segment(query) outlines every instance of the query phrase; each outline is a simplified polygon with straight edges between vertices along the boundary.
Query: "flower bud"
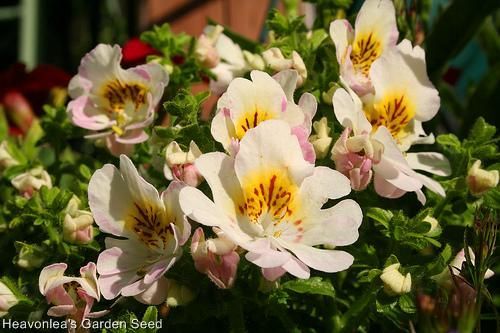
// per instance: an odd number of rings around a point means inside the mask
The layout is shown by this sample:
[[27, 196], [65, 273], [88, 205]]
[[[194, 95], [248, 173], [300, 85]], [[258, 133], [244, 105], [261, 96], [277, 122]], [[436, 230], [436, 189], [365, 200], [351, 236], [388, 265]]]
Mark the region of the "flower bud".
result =
[[307, 78], [307, 69], [304, 62], [300, 55], [295, 51], [293, 51], [292, 54], [292, 66], [291, 68], [296, 70], [298, 72], [299, 76], [297, 83], [298, 86], [301, 86]]
[[364, 134], [348, 137], [352, 129], [346, 128], [335, 144], [332, 150], [332, 158], [335, 164], [336, 169], [350, 179], [352, 189], [356, 191], [364, 190], [370, 182], [373, 174], [372, 165], [380, 161], [384, 148], [382, 143], [369, 137], [369, 134]]
[[336, 90], [342, 87], [339, 84], [335, 83], [333, 83], [327, 92], [322, 92], [322, 98], [323, 102], [327, 104], [332, 105], [333, 96]]
[[93, 238], [93, 224], [94, 220], [91, 212], [78, 209], [81, 202], [77, 196], [73, 196], [68, 203], [65, 210], [66, 214], [63, 223], [63, 239], [67, 242], [77, 244], [87, 244], [91, 242]]
[[497, 170], [488, 171], [480, 168], [481, 164], [481, 160], [476, 160], [468, 172], [467, 178], [466, 178], [469, 189], [472, 194], [476, 196], [480, 196], [489, 190], [496, 187], [499, 181], [499, 171]]
[[168, 294], [166, 302], [168, 306], [174, 307], [179, 306], [186, 305], [194, 299], [195, 295], [190, 289], [174, 280], [168, 280]]
[[86, 211], [79, 210], [76, 216], [74, 217], [69, 214], [66, 214], [63, 224], [63, 239], [67, 242], [77, 244], [86, 244], [90, 243], [93, 239], [93, 224], [94, 220], [91, 213]]
[[214, 68], [219, 63], [220, 59], [219, 55], [212, 42], [206, 35], [201, 35], [196, 42], [196, 46], [195, 53], [198, 59], [205, 67], [210, 68]]
[[5, 94], [3, 102], [6, 112], [13, 124], [14, 124], [25, 134], [30, 128], [34, 120], [37, 118], [31, 106], [25, 97], [19, 92], [15, 91], [12, 91]]
[[437, 236], [440, 234], [441, 234], [442, 229], [441, 228], [438, 221], [433, 217], [429, 215], [422, 220], [425, 222], [429, 223], [431, 226], [430, 230], [425, 234], [426, 236], [433, 237]]
[[325, 158], [328, 152], [329, 152], [329, 148], [332, 142], [332, 137], [328, 136], [331, 130], [327, 123], [327, 118], [323, 116], [320, 120], [313, 123], [313, 127], [316, 134], [312, 135], [309, 139], [313, 146], [317, 157], [319, 159]]
[[18, 299], [17, 298], [11, 290], [1, 281], [0, 282], [0, 317], [1, 317], [5, 316], [8, 312], [10, 308], [18, 303]]
[[188, 185], [195, 187], [199, 185], [203, 179], [193, 162], [202, 154], [197, 145], [192, 140], [190, 144], [190, 148], [188, 152], [183, 152], [177, 143], [174, 141], [167, 146], [165, 154], [166, 163], [164, 167], [164, 175], [169, 180], [173, 179], [184, 182]]
[[12, 166], [18, 165], [19, 163], [11, 154], [9, 151], [7, 142], [3, 140], [0, 144], [0, 172]]
[[254, 54], [246, 50], [243, 50], [243, 55], [245, 60], [247, 64], [251, 69], [260, 70], [262, 70], [261, 71], [265, 69], [265, 63], [263, 59], [260, 55], [256, 54]]
[[293, 61], [285, 58], [279, 48], [274, 47], [267, 50], [262, 53], [262, 56], [266, 64], [273, 70], [277, 72], [287, 69], [292, 68]]
[[411, 291], [411, 274], [407, 272], [406, 276], [405, 276], [399, 272], [400, 264], [396, 263], [385, 268], [382, 273], [380, 277], [384, 284], [384, 291], [389, 295], [401, 295], [407, 293]]
[[27, 270], [31, 270], [40, 267], [44, 261], [46, 254], [43, 248], [37, 245], [32, 245], [24, 243], [17, 243], [18, 250], [18, 254], [16, 258], [16, 262], [17, 266]]
[[217, 234], [217, 238], [205, 240], [204, 233], [202, 228], [198, 228], [192, 236], [191, 251], [195, 266], [198, 271], [205, 274], [220, 288], [224, 289], [231, 288], [234, 283], [236, 277], [237, 267], [240, 259], [238, 254], [235, 250], [237, 246], [229, 240], [220, 229], [214, 228], [214, 232]]
[[52, 182], [49, 174], [41, 167], [37, 167], [17, 176], [11, 180], [12, 185], [23, 195], [28, 198], [31, 197], [34, 192], [39, 190], [43, 186], [47, 186], [48, 188], [52, 188]]

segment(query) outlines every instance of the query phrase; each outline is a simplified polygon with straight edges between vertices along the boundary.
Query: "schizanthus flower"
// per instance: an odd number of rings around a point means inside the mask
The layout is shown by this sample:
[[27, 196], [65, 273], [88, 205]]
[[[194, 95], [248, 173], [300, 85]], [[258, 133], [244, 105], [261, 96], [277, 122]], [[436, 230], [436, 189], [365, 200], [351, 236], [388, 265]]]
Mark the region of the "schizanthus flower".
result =
[[[97, 266], [103, 296], [107, 299], [112, 299], [120, 294], [124, 296], [136, 296], [143, 299], [142, 293], [146, 292], [151, 299], [153, 292], [150, 288], [157, 288], [166, 285], [160, 281], [167, 270], [178, 260], [182, 252], [180, 246], [184, 244], [190, 235], [190, 226], [179, 208], [178, 193], [183, 184], [173, 181], [166, 190], [160, 195], [156, 189], [142, 178], [132, 163], [124, 154], [120, 156], [120, 170], [109, 164], [96, 171], [90, 181], [88, 190], [90, 208], [101, 231], [120, 237], [122, 239], [106, 238], [106, 250], [99, 255]], [[153, 298], [161, 303], [167, 295], [163, 288], [156, 290], [163, 295]]]
[[301, 148], [289, 125], [281, 120], [268, 120], [247, 131], [241, 140], [239, 152], [234, 158], [219, 152], [205, 154], [198, 158], [195, 164], [210, 186], [214, 201], [209, 200], [200, 190], [190, 187], [182, 188], [180, 195], [180, 205], [188, 217], [204, 225], [220, 228], [231, 241], [248, 251], [246, 259], [262, 268], [264, 276], [271, 281], [288, 272], [300, 278], [308, 278], [310, 274], [309, 267], [326, 272], [335, 272], [347, 269], [353, 263], [353, 257], [345, 251], [314, 248], [318, 245], [342, 246], [351, 244], [357, 240], [362, 217], [361, 209], [357, 203], [351, 200], [344, 200], [327, 209], [320, 209], [328, 199], [337, 199], [350, 193], [349, 180], [337, 171], [324, 167], [315, 167], [304, 159]]
[[100, 44], [82, 59], [78, 72], [69, 83], [69, 94], [73, 100], [68, 105], [68, 111], [71, 121], [77, 126], [93, 131], [87, 138], [104, 139], [107, 146], [114, 155], [131, 152], [132, 145], [147, 140], [148, 136], [143, 129], [153, 122], [155, 108], [158, 104], [163, 94], [164, 89], [168, 82], [168, 75], [161, 65], [152, 63], [131, 68], [125, 70], [121, 68], [120, 63], [122, 57], [121, 48], [117, 45], [113, 46]]

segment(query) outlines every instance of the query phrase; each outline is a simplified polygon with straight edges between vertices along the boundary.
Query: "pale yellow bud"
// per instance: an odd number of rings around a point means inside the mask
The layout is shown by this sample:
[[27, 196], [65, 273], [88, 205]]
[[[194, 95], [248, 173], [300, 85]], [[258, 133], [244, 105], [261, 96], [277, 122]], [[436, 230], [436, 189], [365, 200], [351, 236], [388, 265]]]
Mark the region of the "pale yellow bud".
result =
[[494, 170], [490, 171], [486, 170], [480, 168], [481, 164], [481, 160], [476, 160], [468, 172], [467, 178], [467, 182], [469, 189], [472, 194], [476, 196], [480, 196], [489, 190], [496, 187], [499, 181], [499, 174], [498, 170]]
[[429, 215], [422, 220], [425, 222], [429, 223], [431, 226], [430, 230], [426, 233], [427, 236], [431, 236], [432, 237], [436, 236], [440, 234], [442, 230], [440, 226], [438, 220], [433, 217]]
[[392, 295], [401, 295], [407, 293], [411, 291], [411, 276], [409, 272], [405, 276], [399, 272], [400, 264], [396, 263], [385, 268], [382, 273], [380, 277], [384, 284], [384, 290], [387, 294]]
[[258, 54], [254, 54], [246, 50], [243, 50], [243, 55], [245, 60], [247, 64], [251, 69], [260, 70], [262, 70], [261, 71], [265, 69], [265, 63], [263, 58], [259, 55]]
[[331, 130], [327, 123], [327, 117], [323, 117], [318, 121], [313, 122], [313, 126], [315, 134], [310, 136], [309, 140], [312, 144], [314, 148], [317, 158], [321, 159], [325, 157], [329, 153], [329, 148], [332, 142], [332, 137], [328, 136]]

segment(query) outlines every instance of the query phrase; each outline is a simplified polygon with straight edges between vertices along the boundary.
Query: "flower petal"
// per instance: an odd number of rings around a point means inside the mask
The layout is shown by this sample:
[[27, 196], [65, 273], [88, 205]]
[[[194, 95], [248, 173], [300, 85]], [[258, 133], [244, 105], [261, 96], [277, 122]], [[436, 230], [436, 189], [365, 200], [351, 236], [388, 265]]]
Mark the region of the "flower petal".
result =
[[101, 231], [118, 236], [123, 236], [125, 232], [124, 229], [124, 218], [131, 205], [133, 205], [133, 200], [128, 188], [119, 171], [112, 165], [108, 164], [96, 171], [90, 180], [88, 188], [89, 205], [95, 220]]
[[345, 270], [351, 266], [354, 260], [353, 256], [348, 253], [343, 251], [319, 249], [298, 243], [283, 243], [281, 245], [293, 252], [298, 259], [311, 268], [321, 271], [331, 273]]
[[451, 176], [451, 168], [450, 164], [448, 160], [443, 154], [432, 152], [422, 152], [418, 153], [406, 153], [406, 159], [411, 168], [424, 171], [440, 176]]

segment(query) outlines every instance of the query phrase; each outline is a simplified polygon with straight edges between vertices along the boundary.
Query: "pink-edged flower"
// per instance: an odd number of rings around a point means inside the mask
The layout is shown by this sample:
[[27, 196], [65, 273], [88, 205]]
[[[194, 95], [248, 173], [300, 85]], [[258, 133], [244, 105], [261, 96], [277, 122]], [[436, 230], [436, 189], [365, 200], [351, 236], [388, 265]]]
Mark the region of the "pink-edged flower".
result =
[[394, 4], [391, 0], [366, 0], [364, 3], [357, 16], [354, 30], [348, 21], [344, 19], [338, 19], [332, 22], [330, 26], [330, 35], [335, 45], [336, 51], [336, 55], [340, 68], [340, 74], [354, 91], [361, 96], [373, 91], [372, 82], [369, 75], [370, 69], [374, 61], [378, 59], [385, 51], [392, 48], [396, 45], [399, 33], [397, 29]]
[[96, 273], [96, 265], [90, 261], [88, 264], [80, 269], [80, 273], [81, 277], [71, 277], [63, 275], [68, 267], [65, 263], [57, 263], [44, 267], [41, 272], [39, 278], [39, 289], [41, 294], [45, 296], [48, 303], [53, 305], [47, 312], [48, 316], [63, 317], [74, 320], [79, 324], [86, 318], [96, 318], [105, 314], [108, 311], [103, 311], [91, 313], [91, 309], [95, 301], [100, 301], [100, 291]]
[[240, 258], [237, 252], [235, 251], [237, 247], [230, 239], [225, 236], [223, 231], [217, 228], [212, 228], [217, 235], [217, 238], [205, 240], [204, 232], [202, 228], [197, 228], [193, 234], [191, 242], [191, 253], [195, 264], [195, 268], [200, 272], [205, 274], [220, 288], [224, 289], [232, 287], [236, 277], [237, 269]]
[[163, 170], [164, 172], [164, 176], [169, 180], [174, 180], [180, 181], [188, 185], [196, 187], [201, 183], [202, 177], [194, 165], [194, 162], [202, 153], [194, 141], [190, 142], [189, 150], [186, 152], [182, 151], [182, 150], [176, 141], [172, 141], [166, 148], [165, 155], [166, 162]]
[[[98, 257], [97, 266], [102, 294], [106, 299], [112, 299], [120, 294], [124, 296], [137, 296], [153, 288], [160, 293], [163, 288], [157, 288], [163, 275], [181, 256], [182, 250], [180, 246], [184, 244], [190, 235], [190, 226], [179, 207], [178, 198], [179, 192], [183, 185], [178, 182], [171, 182], [167, 189], [160, 195], [156, 189], [142, 178], [128, 157], [120, 155], [120, 170], [109, 164], [96, 171], [90, 181], [88, 189], [90, 208], [101, 231], [121, 238], [109, 238], [105, 239], [106, 249]], [[165, 299], [166, 292], [154, 299]]]
[[123, 70], [120, 65], [122, 57], [121, 48], [117, 45], [112, 46], [103, 44], [99, 44], [82, 59], [78, 72], [69, 83], [69, 94], [73, 100], [68, 105], [68, 111], [71, 121], [77, 126], [93, 131], [87, 138], [104, 139], [108, 148], [115, 155], [125, 152], [130, 153], [132, 145], [145, 141], [149, 137], [143, 129], [153, 122], [155, 109], [163, 94], [164, 89], [168, 82], [168, 75], [160, 64], [151, 63]]
[[402, 153], [388, 128], [383, 125], [378, 126], [375, 130], [366, 117], [363, 104], [354, 92], [339, 88], [335, 93], [332, 101], [336, 118], [346, 129], [334, 146], [332, 153], [332, 158], [335, 162], [336, 168], [351, 179], [351, 185], [353, 189], [360, 190], [365, 189], [373, 175], [373, 179], [376, 192], [383, 197], [392, 198], [399, 198], [407, 192], [415, 192], [420, 202], [425, 205], [426, 198], [421, 189], [423, 185], [440, 195], [445, 196], [444, 190], [438, 182], [422, 174], [416, 172], [412, 169], [420, 170], [443, 176], [449, 175], [450, 169], [448, 161], [441, 153]]
[[246, 259], [262, 268], [264, 276], [272, 281], [287, 272], [300, 278], [309, 278], [310, 268], [326, 272], [337, 272], [347, 269], [353, 262], [353, 257], [346, 251], [314, 248], [318, 245], [345, 246], [357, 241], [359, 227], [362, 220], [362, 213], [358, 204], [352, 200], [343, 200], [327, 210], [321, 207], [330, 199], [337, 199], [350, 193], [349, 180], [339, 172], [325, 167], [316, 167], [305, 160], [298, 139], [284, 120], [268, 120], [247, 131], [241, 140], [238, 154], [234, 158], [219, 152], [204, 154], [196, 160], [195, 164], [210, 186], [214, 201], [209, 200], [198, 188], [184, 187], [180, 193], [180, 205], [188, 217], [207, 226], [217, 227], [235, 244], [248, 251]]
[[1, 281], [0, 282], [0, 318], [8, 314], [9, 309], [18, 303], [18, 299], [15, 295], [10, 288]]
[[50, 188], [52, 188], [52, 183], [50, 175], [40, 166], [18, 175], [11, 180], [11, 184], [18, 190], [20, 194], [28, 198], [32, 196], [34, 192], [39, 190], [43, 186]]
[[315, 97], [308, 93], [302, 95], [297, 106], [292, 98], [298, 78], [297, 72], [293, 70], [287, 70], [279, 73], [272, 77], [264, 72], [255, 70], [250, 73], [251, 81], [240, 77], [233, 80], [226, 91], [219, 100], [217, 106], [217, 113], [212, 121], [211, 132], [215, 140], [221, 143], [227, 151], [234, 153], [237, 149], [238, 143], [249, 130], [270, 119], [281, 119], [288, 123], [299, 140], [305, 158], [312, 163], [315, 159], [314, 149], [308, 138], [311, 132], [312, 120], [317, 108]]

